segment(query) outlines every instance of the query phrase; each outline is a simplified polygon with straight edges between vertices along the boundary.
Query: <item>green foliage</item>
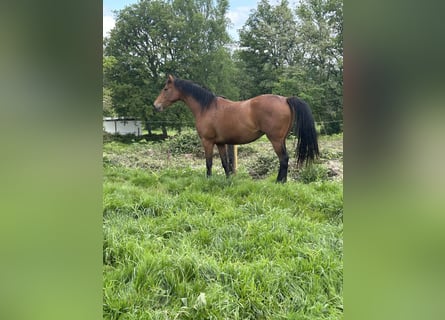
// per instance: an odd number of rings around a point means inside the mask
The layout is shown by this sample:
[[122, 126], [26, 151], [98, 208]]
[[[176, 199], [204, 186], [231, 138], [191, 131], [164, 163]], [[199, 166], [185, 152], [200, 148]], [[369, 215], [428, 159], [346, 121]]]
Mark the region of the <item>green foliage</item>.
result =
[[196, 131], [188, 131], [183, 133], [176, 135], [172, 137], [167, 140], [167, 145], [169, 152], [175, 155], [180, 154], [192, 154], [200, 156], [203, 155], [203, 148], [200, 140], [198, 135]]
[[273, 152], [266, 153], [260, 154], [254, 158], [254, 160], [249, 162], [247, 167], [248, 173], [249, 171], [250, 176], [256, 179], [260, 179], [264, 178], [277, 170], [279, 163], [276, 154]]
[[328, 179], [328, 170], [324, 165], [318, 164], [310, 164], [312, 165], [308, 165], [304, 166], [297, 171], [297, 174], [296, 179], [304, 183], [309, 183], [319, 181], [324, 181]]
[[258, 5], [257, 9], [250, 15], [246, 23], [240, 31], [240, 45], [242, 49], [237, 53], [241, 61], [238, 65], [245, 70], [247, 76], [242, 86], [249, 90], [250, 97], [266, 93], [272, 93], [273, 86], [285, 66], [293, 63], [296, 54], [295, 45], [295, 22], [287, 1], [283, 1], [278, 5], [274, 7], [269, 4], [267, 0], [262, 0]]
[[264, 93], [272, 93], [287, 96], [298, 96], [307, 101], [313, 111], [315, 119], [320, 124], [323, 134], [333, 134], [341, 131], [343, 101], [342, 97], [343, 75], [343, 23], [342, 0], [301, 0], [294, 15], [289, 7], [288, 1], [284, 0], [274, 7], [266, 0], [261, 0], [258, 5], [257, 9], [253, 12], [240, 32], [240, 49], [235, 55], [240, 72], [238, 81], [244, 89], [242, 93], [243, 98], [247, 98]]
[[112, 107], [112, 100], [111, 96], [112, 94], [111, 89], [103, 87], [103, 116], [106, 117], [110, 117], [115, 116], [115, 113]]
[[144, 137], [142, 136], [138, 136], [134, 134], [112, 134], [107, 132], [103, 132], [103, 142], [105, 143], [109, 142], [116, 141], [124, 143], [130, 143], [144, 139]]
[[[332, 134], [340, 132], [342, 129], [341, 125], [343, 104], [342, 92], [343, 90], [343, 14], [342, 1], [338, 0], [303, 0], [297, 8], [298, 24], [298, 29], [300, 30], [302, 49], [307, 55], [303, 61], [307, 74], [306, 78], [309, 85], [307, 95], [313, 98], [313, 106], [317, 111], [316, 116], [317, 120], [323, 122], [322, 132], [326, 134]], [[313, 89], [316, 89], [314, 96]]]

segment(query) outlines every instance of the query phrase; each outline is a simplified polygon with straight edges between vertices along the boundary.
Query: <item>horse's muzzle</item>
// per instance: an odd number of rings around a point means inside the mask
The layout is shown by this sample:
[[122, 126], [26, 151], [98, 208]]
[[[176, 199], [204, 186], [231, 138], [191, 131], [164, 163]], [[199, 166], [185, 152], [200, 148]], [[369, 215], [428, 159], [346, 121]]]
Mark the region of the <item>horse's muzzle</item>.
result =
[[159, 112], [163, 111], [163, 106], [160, 104], [154, 103], [154, 107], [157, 112]]

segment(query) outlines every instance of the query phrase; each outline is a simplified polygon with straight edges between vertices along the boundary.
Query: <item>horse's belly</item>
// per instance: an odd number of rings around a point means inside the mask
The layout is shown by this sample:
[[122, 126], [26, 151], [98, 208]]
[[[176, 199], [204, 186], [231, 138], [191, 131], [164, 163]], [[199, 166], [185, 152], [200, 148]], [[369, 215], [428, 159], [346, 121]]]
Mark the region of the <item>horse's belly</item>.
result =
[[263, 133], [259, 131], [255, 132], [229, 132], [223, 133], [217, 136], [216, 143], [221, 144], [246, 144], [252, 142], [256, 140], [264, 134], [264, 133]]

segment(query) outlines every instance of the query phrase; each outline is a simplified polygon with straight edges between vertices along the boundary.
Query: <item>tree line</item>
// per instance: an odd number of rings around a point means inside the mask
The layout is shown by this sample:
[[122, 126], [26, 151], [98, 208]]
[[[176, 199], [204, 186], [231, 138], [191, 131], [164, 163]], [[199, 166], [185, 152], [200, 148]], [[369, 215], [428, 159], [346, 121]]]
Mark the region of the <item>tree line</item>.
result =
[[104, 53], [103, 64], [104, 116], [136, 117], [144, 121], [147, 131], [161, 128], [166, 136], [168, 128], [180, 130], [185, 125], [193, 122], [191, 114], [183, 103], [177, 103], [162, 113], [154, 112], [152, 104], [166, 80], [166, 75], [170, 73], [184, 79], [190, 79], [206, 87], [216, 94], [235, 100], [247, 99], [260, 94], [270, 93], [288, 96], [298, 96], [306, 101], [312, 108], [316, 122], [322, 125], [321, 132], [328, 134], [341, 132], [343, 105], [342, 87], [343, 83], [343, 9], [341, 0], [301, 0], [294, 8], [285, 0], [273, 5], [267, 0], [261, 0], [249, 16], [243, 27], [239, 31], [239, 40], [235, 43], [228, 33], [229, 21], [227, 17], [229, 0], [142, 0], [117, 12], [115, 26], [104, 40]]

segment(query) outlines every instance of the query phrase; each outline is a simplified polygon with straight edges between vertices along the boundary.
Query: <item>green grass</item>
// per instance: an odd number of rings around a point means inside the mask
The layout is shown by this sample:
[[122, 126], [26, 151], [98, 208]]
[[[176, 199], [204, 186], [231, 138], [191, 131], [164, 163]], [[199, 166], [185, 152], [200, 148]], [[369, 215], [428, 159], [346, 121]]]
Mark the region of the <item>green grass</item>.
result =
[[[305, 183], [290, 181], [284, 185], [275, 183], [275, 172], [264, 179], [253, 180], [245, 169], [227, 180], [219, 171], [209, 179], [205, 178], [203, 168], [169, 159], [170, 165], [162, 167], [161, 145], [141, 144], [126, 145], [111, 143], [104, 146], [104, 157], [113, 161], [104, 161], [103, 209], [103, 251], [104, 303], [103, 310], [105, 319], [341, 319], [343, 315], [342, 283], [343, 277], [343, 194], [341, 182], [327, 180]], [[160, 161], [157, 166], [133, 166], [130, 154], [141, 156], [153, 154], [151, 162]], [[112, 156], [127, 154], [123, 162]]]

